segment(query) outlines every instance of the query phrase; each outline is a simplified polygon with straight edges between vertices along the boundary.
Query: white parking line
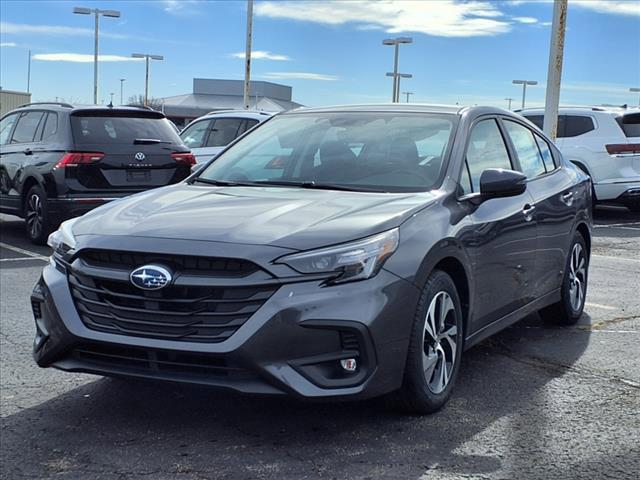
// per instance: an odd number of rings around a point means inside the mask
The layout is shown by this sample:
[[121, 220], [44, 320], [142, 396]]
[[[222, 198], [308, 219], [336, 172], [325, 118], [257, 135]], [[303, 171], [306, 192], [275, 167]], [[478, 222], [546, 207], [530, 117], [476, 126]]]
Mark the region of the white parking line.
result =
[[591, 257], [599, 258], [604, 259], [611, 260], [615, 260], [623, 262], [627, 262], [640, 263], [640, 259], [633, 259], [621, 257], [609, 256], [604, 255], [592, 254]]
[[0, 259], [0, 262], [6, 262], [25, 261], [31, 261], [35, 260], [42, 261], [48, 261], [48, 257], [18, 257], [16, 258], [8, 258]]
[[48, 259], [47, 258], [47, 257], [15, 246], [7, 244], [3, 242], [0, 242], [0, 247], [19, 253], [28, 257], [44, 260]]
[[618, 228], [630, 228], [635, 229], [640, 228], [640, 225], [636, 226], [636, 222], [632, 223], [626, 223], [608, 224], [594, 225], [594, 228], [609, 228], [613, 227]]
[[590, 307], [602, 309], [607, 310], [616, 310], [617, 308], [612, 306], [604, 305], [596, 303], [586, 302], [585, 301], [585, 306]]

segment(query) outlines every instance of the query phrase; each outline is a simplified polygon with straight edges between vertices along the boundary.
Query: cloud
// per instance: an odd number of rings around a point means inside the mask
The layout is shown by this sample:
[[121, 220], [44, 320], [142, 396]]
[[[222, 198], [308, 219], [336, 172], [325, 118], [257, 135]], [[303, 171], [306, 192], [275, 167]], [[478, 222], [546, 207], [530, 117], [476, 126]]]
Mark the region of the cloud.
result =
[[163, 10], [168, 13], [172, 15], [179, 16], [192, 16], [198, 14], [200, 10], [196, 7], [201, 2], [197, 0], [163, 0], [162, 3], [164, 6]]
[[[283, 61], [287, 61], [291, 58], [285, 55], [272, 53], [268, 51], [254, 50], [251, 54], [251, 58], [254, 60], [264, 60]], [[232, 53], [230, 57], [241, 59], [245, 59], [245, 52]]]
[[512, 24], [498, 8], [498, 6], [487, 1], [473, 0], [462, 2], [451, 0], [413, 1], [390, 0], [384, 1], [361, 0], [326, 2], [315, 1], [295, 2], [281, 2], [269, 1], [258, 3], [255, 8], [256, 15], [273, 18], [281, 18], [332, 25], [356, 24], [357, 28], [378, 26], [389, 33], [413, 32], [446, 37], [464, 37], [497, 35], [511, 30]]
[[[52, 53], [50, 54], [36, 54], [31, 57], [35, 60], [61, 62], [84, 63], [93, 63], [94, 59], [94, 54], [63, 53]], [[99, 55], [98, 58], [100, 62], [120, 62], [139, 61], [143, 59], [117, 55]]]
[[629, 89], [627, 85], [623, 84], [595, 83], [583, 82], [577, 82], [573, 83], [561, 83], [561, 91], [585, 92], [592, 93], [605, 94], [617, 96], [627, 96], [629, 93]]
[[18, 45], [14, 42], [2, 42], [1, 44], [0, 42], [0, 47], [15, 47]]
[[[60, 25], [45, 25], [23, 24], [18, 24], [7, 22], [0, 22], [0, 31], [4, 34], [19, 34], [65, 36], [94, 36], [94, 30], [89, 28], [64, 26]], [[100, 31], [100, 37], [119, 39], [131, 39], [135, 38], [128, 35], [111, 33]]]
[[334, 75], [321, 74], [304, 72], [268, 72], [262, 76], [269, 79], [280, 80], [289, 80], [293, 79], [298, 80], [307, 80], [330, 81], [334, 81], [339, 80], [339, 77]]
[[589, 9], [601, 13], [628, 15], [633, 15], [640, 16], [640, 2], [631, 0], [572, 0], [568, 3], [572, 6], [578, 6], [582, 8]]
[[538, 23], [538, 19], [537, 19], [533, 17], [512, 17], [513, 20], [524, 24], [533, 24]]

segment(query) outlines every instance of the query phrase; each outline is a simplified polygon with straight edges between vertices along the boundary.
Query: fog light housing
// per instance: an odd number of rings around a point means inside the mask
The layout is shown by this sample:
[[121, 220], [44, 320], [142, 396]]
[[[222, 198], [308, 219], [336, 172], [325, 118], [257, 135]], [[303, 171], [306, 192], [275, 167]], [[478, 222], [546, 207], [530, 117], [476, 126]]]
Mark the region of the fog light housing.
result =
[[343, 370], [347, 372], [352, 373], [356, 371], [358, 366], [357, 361], [355, 358], [348, 358], [346, 359], [342, 359], [340, 360], [340, 364]]

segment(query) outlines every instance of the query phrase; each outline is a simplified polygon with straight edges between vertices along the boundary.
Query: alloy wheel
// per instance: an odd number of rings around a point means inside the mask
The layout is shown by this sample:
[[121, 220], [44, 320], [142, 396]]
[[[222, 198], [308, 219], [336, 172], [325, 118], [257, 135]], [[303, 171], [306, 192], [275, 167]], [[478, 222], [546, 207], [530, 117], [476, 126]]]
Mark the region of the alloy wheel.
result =
[[26, 214], [26, 220], [29, 231], [32, 238], [38, 238], [41, 232], [43, 223], [43, 218], [42, 203], [39, 195], [34, 193], [29, 198]]
[[444, 291], [440, 291], [433, 298], [427, 311], [423, 342], [423, 367], [425, 378], [429, 389], [433, 394], [438, 394], [445, 390], [452, 376], [456, 360], [458, 326], [456, 311], [450, 295]]
[[581, 244], [577, 243], [572, 247], [571, 256], [569, 264], [569, 297], [571, 306], [575, 312], [579, 311], [582, 307], [585, 298], [586, 280], [586, 258]]

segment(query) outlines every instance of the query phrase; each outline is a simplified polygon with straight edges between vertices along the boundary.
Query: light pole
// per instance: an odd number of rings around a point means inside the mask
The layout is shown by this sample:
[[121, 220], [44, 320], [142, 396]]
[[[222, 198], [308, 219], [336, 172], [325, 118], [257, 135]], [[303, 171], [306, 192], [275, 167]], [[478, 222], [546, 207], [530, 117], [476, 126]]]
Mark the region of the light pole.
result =
[[393, 83], [392, 102], [399, 103], [399, 75], [398, 71], [399, 53], [399, 44], [409, 44], [413, 43], [413, 39], [410, 37], [399, 37], [392, 39], [386, 39], [382, 41], [383, 45], [390, 45], [394, 46], [394, 70], [392, 74], [387, 73], [387, 76], [393, 76]]
[[564, 45], [568, 4], [568, 0], [554, 0], [551, 34], [546, 90], [545, 93], [545, 109], [543, 121], [543, 131], [555, 142], [557, 133], [561, 80], [564, 50]]
[[410, 95], [411, 95], [415, 94], [413, 92], [405, 91], [406, 92], [402, 92], [402, 94], [406, 95], [406, 103], [409, 103], [409, 99]]
[[[252, 39], [253, 8], [253, 0], [248, 0], [247, 5], [247, 19], [246, 32], [245, 55], [245, 73], [243, 91], [243, 99], [244, 109], [249, 109], [250, 105], [250, 79], [251, 61]], [[257, 107], [257, 100], [256, 102], [256, 109]]]
[[148, 101], [149, 79], [149, 59], [156, 60], [163, 60], [164, 58], [163, 56], [159, 55], [133, 53], [132, 56], [134, 58], [144, 58], [146, 63], [145, 80], [145, 87], [144, 106], [148, 106]]
[[113, 101], [114, 93], [112, 93], [114, 92], [110, 93], [110, 106], [113, 106]]
[[[629, 87], [629, 91], [633, 93], [640, 93], [640, 88], [635, 87], [631, 87], [630, 89]], [[640, 99], [638, 104], [639, 106], [640, 108]]]
[[28, 52], [28, 61], [27, 80], [27, 93], [30, 93], [30, 87], [31, 67], [31, 49], [29, 49]]
[[120, 80], [119, 78], [120, 84], [120, 105], [123, 105], [123, 84], [126, 79], [125, 78], [121, 78]]
[[87, 15], [94, 14], [95, 18], [94, 37], [94, 77], [93, 100], [94, 104], [98, 104], [98, 55], [99, 45], [98, 41], [99, 23], [100, 14], [106, 17], [119, 18], [121, 15], [120, 11], [113, 10], [101, 10], [97, 8], [93, 9], [81, 7], [74, 7], [73, 12], [75, 14]]
[[522, 109], [526, 108], [525, 107], [526, 93], [526, 89], [527, 85], [531, 85], [532, 86], [537, 85], [538, 81], [524, 80], [513, 80], [512, 83], [515, 84], [522, 84], [523, 86], [522, 105]]
[[511, 110], [512, 101], [515, 99], [509, 97], [504, 99], [508, 102], [508, 110]]

